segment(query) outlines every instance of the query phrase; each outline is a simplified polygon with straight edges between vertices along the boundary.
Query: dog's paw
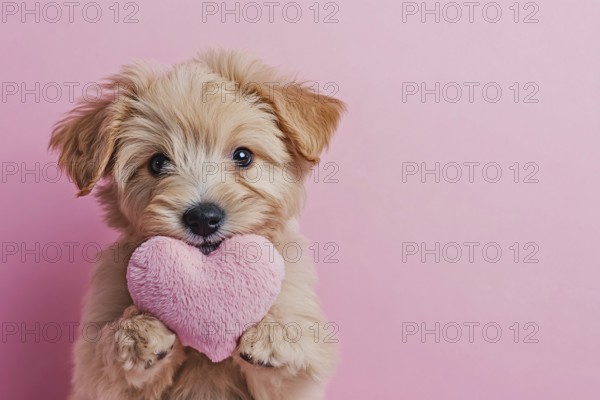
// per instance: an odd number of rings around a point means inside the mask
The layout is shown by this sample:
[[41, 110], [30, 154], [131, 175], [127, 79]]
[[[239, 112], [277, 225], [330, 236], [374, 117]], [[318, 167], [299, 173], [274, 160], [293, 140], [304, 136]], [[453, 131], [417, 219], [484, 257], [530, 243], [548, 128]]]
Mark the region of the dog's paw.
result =
[[296, 331], [289, 333], [289, 325], [283, 324], [268, 316], [267, 315], [260, 323], [249, 328], [242, 336], [239, 343], [237, 354], [242, 361], [257, 366], [268, 368], [277, 368], [286, 367], [292, 374], [305, 367], [306, 354], [303, 348], [303, 342]]
[[184, 352], [175, 334], [168, 329], [163, 323], [150, 314], [140, 312], [135, 306], [130, 306], [124, 311], [122, 319], [118, 320], [114, 335], [116, 347], [116, 359], [122, 367], [131, 383], [142, 382], [159, 370], [173, 362], [180, 362], [180, 356]]

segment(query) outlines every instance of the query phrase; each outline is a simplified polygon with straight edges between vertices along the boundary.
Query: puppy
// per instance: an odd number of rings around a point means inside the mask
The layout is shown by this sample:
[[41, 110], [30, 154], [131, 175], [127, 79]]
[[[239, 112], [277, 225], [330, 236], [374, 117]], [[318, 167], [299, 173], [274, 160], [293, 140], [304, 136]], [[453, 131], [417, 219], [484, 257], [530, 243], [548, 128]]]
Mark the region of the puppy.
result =
[[[290, 79], [284, 79], [262, 63], [235, 52], [212, 51], [170, 68], [147, 64], [128, 65], [104, 84], [101, 98], [80, 104], [55, 126], [49, 146], [60, 153], [59, 163], [77, 184], [79, 196], [88, 195], [97, 184], [96, 195], [104, 209], [107, 223], [122, 233], [114, 251], [106, 252], [94, 271], [82, 318], [84, 333], [75, 345], [75, 367], [71, 400], [146, 399], [197, 399], [316, 400], [324, 398], [324, 383], [335, 367], [335, 349], [322, 339], [327, 336], [325, 320], [314, 292], [315, 272], [306, 250], [299, 261], [286, 262], [286, 272], [280, 295], [262, 322], [245, 332], [233, 356], [217, 364], [191, 348], [183, 348], [175, 334], [154, 316], [136, 310], [128, 293], [125, 276], [128, 260], [134, 248], [151, 236], [161, 235], [177, 238], [210, 253], [228, 236], [252, 233], [268, 238], [280, 251], [288, 243], [304, 243], [297, 222], [304, 198], [303, 180], [329, 142], [345, 106], [341, 101], [314, 92]], [[291, 323], [301, 328], [301, 336], [288, 341], [282, 328]]]

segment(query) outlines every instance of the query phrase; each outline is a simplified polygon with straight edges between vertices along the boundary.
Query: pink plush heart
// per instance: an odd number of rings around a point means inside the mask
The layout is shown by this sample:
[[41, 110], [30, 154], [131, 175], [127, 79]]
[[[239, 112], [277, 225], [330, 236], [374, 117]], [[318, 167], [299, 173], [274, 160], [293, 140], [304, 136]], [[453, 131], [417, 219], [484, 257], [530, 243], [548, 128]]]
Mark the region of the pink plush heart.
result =
[[247, 328], [261, 320], [271, 307], [280, 291], [284, 272], [284, 261], [269, 240], [257, 235], [242, 235], [227, 239], [213, 252], [206, 256], [197, 248], [176, 239], [158, 236], [148, 240], [135, 250], [129, 262], [127, 273], [128, 288], [135, 305], [140, 309], [153, 314], [175, 332], [184, 346], [190, 346], [205, 354], [214, 362], [218, 362], [230, 356], [236, 347], [238, 339]]

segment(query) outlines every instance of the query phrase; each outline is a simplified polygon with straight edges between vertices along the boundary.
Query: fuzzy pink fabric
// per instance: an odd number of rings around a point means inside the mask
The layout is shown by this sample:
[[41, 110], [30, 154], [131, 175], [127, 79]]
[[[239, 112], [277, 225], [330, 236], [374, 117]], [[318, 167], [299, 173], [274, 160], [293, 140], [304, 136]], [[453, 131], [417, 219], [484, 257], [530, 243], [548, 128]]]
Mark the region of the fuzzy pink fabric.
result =
[[184, 346], [190, 346], [205, 354], [214, 362], [218, 362], [230, 356], [235, 349], [239, 338], [250, 325], [257, 323], [264, 317], [280, 292], [284, 271], [284, 261], [268, 240], [258, 235], [242, 235], [227, 239], [213, 252], [206, 256], [197, 248], [175, 239], [161, 236], [151, 238], [135, 250], [129, 262], [127, 273], [127, 284], [134, 303], [139, 309], [152, 313], [176, 333]]

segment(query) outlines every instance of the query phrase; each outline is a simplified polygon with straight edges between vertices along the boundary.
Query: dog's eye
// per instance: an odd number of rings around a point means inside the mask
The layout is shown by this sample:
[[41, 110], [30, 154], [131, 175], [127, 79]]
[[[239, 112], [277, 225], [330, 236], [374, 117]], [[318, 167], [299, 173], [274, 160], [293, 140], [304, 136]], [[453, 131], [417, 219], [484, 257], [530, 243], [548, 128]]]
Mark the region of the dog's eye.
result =
[[149, 164], [149, 168], [152, 174], [156, 175], [157, 176], [163, 173], [164, 173], [165, 169], [166, 166], [169, 161], [169, 159], [163, 154], [156, 154], [150, 159]]
[[252, 164], [253, 159], [253, 155], [251, 151], [246, 148], [239, 148], [234, 151], [233, 155], [233, 159], [239, 167], [247, 167]]

